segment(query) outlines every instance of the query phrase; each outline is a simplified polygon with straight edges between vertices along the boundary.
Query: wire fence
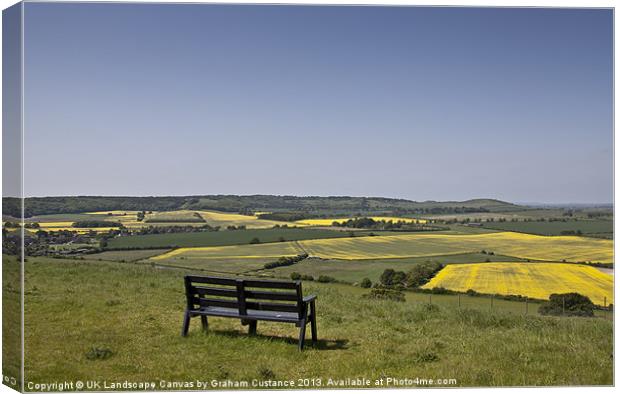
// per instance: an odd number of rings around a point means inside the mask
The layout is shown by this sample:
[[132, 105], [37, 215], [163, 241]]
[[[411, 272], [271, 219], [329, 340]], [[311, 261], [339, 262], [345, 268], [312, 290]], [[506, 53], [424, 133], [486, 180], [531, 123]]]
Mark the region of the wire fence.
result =
[[[548, 304], [548, 302], [535, 299], [530, 299], [526, 297], [510, 299], [500, 296], [469, 295], [465, 294], [452, 294], [414, 293], [412, 297], [413, 301], [426, 303], [434, 305], [455, 307], [461, 309], [465, 308], [505, 312], [527, 315], [540, 315], [539, 308], [543, 305]], [[598, 305], [594, 307], [594, 316], [613, 319], [613, 306], [608, 303], [607, 297], [604, 296], [603, 305]], [[553, 314], [563, 316], [567, 316], [574, 315], [574, 311], [568, 306], [566, 297], [560, 297], [561, 303], [556, 309]]]

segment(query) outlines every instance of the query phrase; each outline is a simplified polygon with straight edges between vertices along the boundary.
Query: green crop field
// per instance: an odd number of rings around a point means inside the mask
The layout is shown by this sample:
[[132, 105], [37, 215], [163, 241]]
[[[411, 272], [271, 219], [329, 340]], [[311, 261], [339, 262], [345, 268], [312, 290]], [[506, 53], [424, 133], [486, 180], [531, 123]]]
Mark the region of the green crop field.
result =
[[[496, 300], [492, 310], [489, 299], [463, 297], [460, 309], [454, 296], [432, 296], [432, 307], [427, 294], [407, 294], [407, 301], [402, 303], [361, 298], [368, 290], [345, 285], [304, 282], [305, 294], [318, 294], [318, 346], [299, 353], [295, 344], [297, 329], [292, 325], [259, 322], [257, 336], [249, 337], [245, 328], [234, 319], [210, 318], [210, 333], [202, 333], [197, 322], [193, 320], [188, 338], [180, 337], [181, 320], [185, 303], [182, 276], [184, 271], [159, 269], [144, 265], [122, 263], [36, 258], [29, 258], [26, 266], [25, 331], [25, 383], [61, 382], [69, 376], [76, 380], [139, 381], [175, 381], [248, 380], [317, 378], [325, 388], [327, 380], [362, 376], [373, 380], [385, 376], [400, 378], [420, 377], [456, 379], [455, 386], [611, 385], [613, 381], [613, 322], [602, 318], [557, 318], [523, 314], [523, 304]], [[91, 357], [94, 348], [107, 354], [106, 358]], [[6, 281], [2, 291], [7, 292]]]
[[233, 275], [256, 272], [262, 270], [265, 264], [276, 261], [277, 257], [243, 258], [218, 257], [216, 258], [208, 258], [188, 259], [184, 258], [174, 259], [168, 259], [163, 261], [145, 260], [141, 262], [150, 264], [157, 267], [168, 268], [179, 268], [193, 270], [199, 270], [207, 274], [226, 274]]
[[[351, 283], [361, 282], [362, 279], [369, 278], [374, 284], [378, 281], [382, 273], [386, 269], [392, 269], [406, 272], [412, 269], [413, 265], [423, 262], [434, 261], [444, 264], [458, 264], [478, 262], [483, 262], [491, 256], [479, 253], [463, 254], [427, 257], [418, 257], [397, 259], [359, 260], [344, 261], [340, 260], [307, 259], [293, 265], [258, 271], [260, 274], [273, 276], [279, 278], [289, 278], [291, 273], [296, 272], [306, 275], [310, 275], [317, 279], [320, 275], [330, 276], [340, 281]], [[514, 257], [492, 255], [494, 261], [515, 261]]]
[[346, 237], [350, 235], [345, 232], [320, 229], [286, 228], [278, 228], [276, 229], [262, 229], [244, 230], [201, 232], [187, 233], [153, 234], [114, 238], [108, 244], [108, 248], [147, 247], [166, 247], [170, 246], [189, 247], [219, 246], [248, 244], [254, 238], [258, 238], [261, 243], [274, 242], [278, 242], [282, 238], [287, 241], [306, 239]]
[[244, 245], [213, 247], [191, 248], [179, 248], [160, 255], [155, 256], [145, 261], [160, 266], [179, 267], [204, 270], [213, 272], [234, 273], [240, 273], [262, 269], [265, 263], [275, 261], [284, 256], [294, 256], [304, 253], [297, 242], [275, 242], [256, 245]]
[[484, 223], [484, 227], [497, 230], [512, 231], [543, 235], [559, 235], [564, 231], [580, 231], [584, 234], [613, 234], [613, 220], [569, 220], [565, 222], [560, 221], [544, 222], [533, 221], [529, 222], [517, 221], [519, 222], [494, 222]]
[[106, 251], [99, 253], [90, 254], [85, 257], [91, 260], [119, 261], [131, 262], [149, 258], [155, 256], [165, 253], [170, 249], [146, 249], [144, 250], [118, 250]]

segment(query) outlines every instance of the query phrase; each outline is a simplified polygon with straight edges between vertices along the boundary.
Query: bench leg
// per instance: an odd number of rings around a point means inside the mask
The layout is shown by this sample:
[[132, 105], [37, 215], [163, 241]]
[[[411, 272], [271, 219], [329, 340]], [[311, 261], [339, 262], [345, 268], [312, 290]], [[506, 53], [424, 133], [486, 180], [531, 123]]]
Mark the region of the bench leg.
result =
[[314, 346], [316, 344], [318, 339], [317, 334], [316, 314], [316, 310], [314, 301], [313, 301], [310, 306], [311, 314], [311, 322], [310, 320], [311, 326], [311, 328], [312, 340]]
[[249, 335], [256, 335], [257, 329], [257, 321], [255, 320], [249, 322]]
[[189, 311], [186, 311], [184, 315], [184, 319], [182, 329], [181, 335], [184, 337], [187, 336], [188, 331], [189, 327], [190, 319], [190, 315]]
[[203, 330], [206, 331], [208, 330], [208, 321], [207, 316], [203, 316], [205, 315], [201, 316], [201, 321]]
[[300, 327], [299, 342], [298, 347], [300, 351], [302, 351], [304, 346], [305, 337], [306, 327], [306, 321], [305, 319], [300, 322]]

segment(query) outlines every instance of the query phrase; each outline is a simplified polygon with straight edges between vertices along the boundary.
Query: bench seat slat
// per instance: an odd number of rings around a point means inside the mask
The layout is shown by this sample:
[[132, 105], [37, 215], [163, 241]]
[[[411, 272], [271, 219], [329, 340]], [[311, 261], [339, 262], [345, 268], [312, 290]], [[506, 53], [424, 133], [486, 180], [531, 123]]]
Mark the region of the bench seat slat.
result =
[[[256, 302], [246, 302], [246, 309], [249, 310], [272, 311], [281, 312], [299, 312], [299, 308], [297, 304], [276, 303]], [[228, 308], [234, 308], [239, 309], [239, 302], [226, 299], [203, 298], [194, 297], [194, 305], [199, 305], [202, 307], [216, 306]]]
[[237, 309], [232, 308], [214, 307], [210, 306], [201, 308], [200, 309], [191, 311], [192, 314], [197, 315], [204, 315], [224, 317], [231, 317], [252, 320], [263, 320], [279, 322], [287, 322], [296, 323], [299, 319], [297, 313], [285, 312], [268, 311], [248, 310], [247, 315], [240, 315]]

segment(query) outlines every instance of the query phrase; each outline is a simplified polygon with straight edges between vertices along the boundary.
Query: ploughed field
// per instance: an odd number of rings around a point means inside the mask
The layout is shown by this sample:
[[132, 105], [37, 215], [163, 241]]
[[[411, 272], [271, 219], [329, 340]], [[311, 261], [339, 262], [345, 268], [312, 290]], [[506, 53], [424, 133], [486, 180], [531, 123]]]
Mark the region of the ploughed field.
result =
[[[165, 382], [192, 381], [222, 382], [240, 380], [261, 382], [272, 380], [320, 379], [322, 388], [327, 387], [328, 379], [341, 380], [354, 377], [377, 379], [387, 376], [400, 379], [413, 377], [456, 379], [455, 386], [609, 385], [613, 383], [613, 322], [602, 318], [538, 317], [530, 304], [530, 315], [523, 315], [522, 304], [498, 299], [491, 310], [487, 299], [463, 296], [461, 307], [457, 307], [456, 296], [433, 295], [432, 306], [426, 294], [406, 293], [406, 303], [362, 298], [369, 290], [343, 284], [303, 282], [304, 294], [317, 294], [319, 344], [300, 353], [295, 345], [297, 330], [293, 325], [259, 322], [257, 337], [248, 337], [246, 328], [234, 319], [209, 318], [210, 333], [201, 333], [199, 321], [192, 321], [188, 338], [181, 338], [180, 331], [184, 307], [183, 270], [166, 270], [139, 264], [30, 257], [25, 266], [25, 382], [34, 384], [65, 380], [68, 375], [77, 380], [164, 382], [154, 389], [194, 389], [198, 388], [165, 386]], [[4, 312], [18, 306], [19, 299], [13, 296], [12, 275], [3, 275]], [[4, 273], [20, 267], [12, 256], [3, 263]], [[4, 356], [10, 356], [12, 348], [4, 347]]]

